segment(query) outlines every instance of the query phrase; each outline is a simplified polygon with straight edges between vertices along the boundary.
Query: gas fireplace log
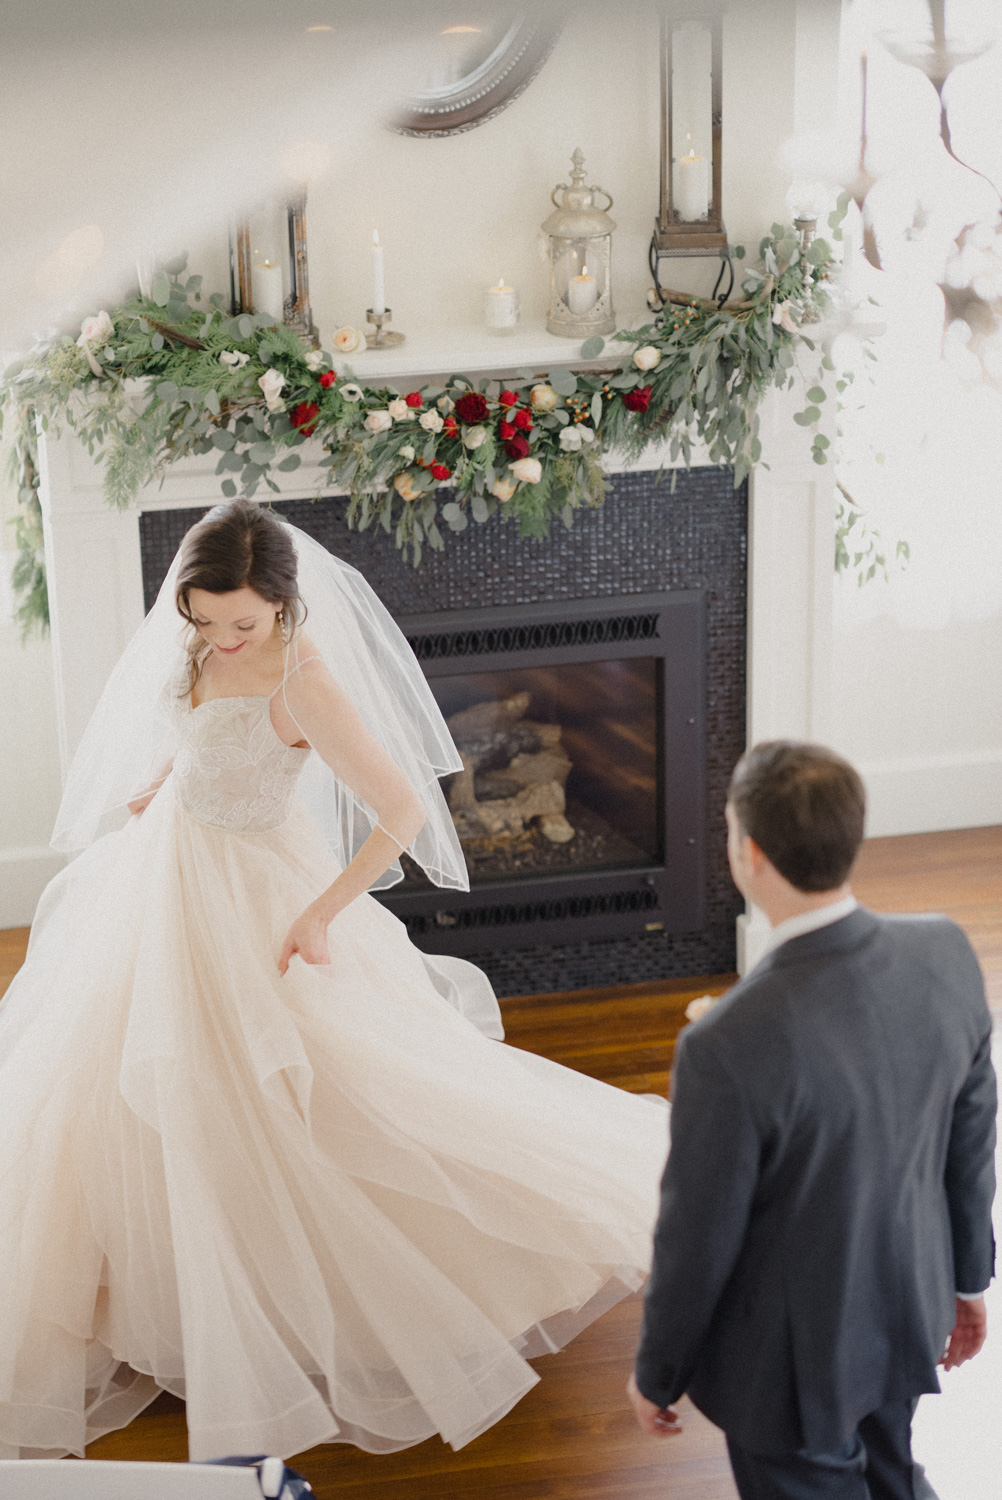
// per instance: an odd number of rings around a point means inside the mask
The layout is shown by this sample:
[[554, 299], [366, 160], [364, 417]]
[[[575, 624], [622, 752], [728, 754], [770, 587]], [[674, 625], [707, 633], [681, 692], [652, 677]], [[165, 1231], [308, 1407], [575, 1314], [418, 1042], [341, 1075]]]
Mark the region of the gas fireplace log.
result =
[[464, 770], [452, 777], [447, 799], [461, 841], [512, 840], [524, 834], [529, 824], [538, 819], [538, 829], [550, 843], [570, 842], [576, 832], [565, 816], [565, 783], [573, 764], [561, 744], [561, 725], [541, 724], [524, 719], [531, 698], [525, 691], [506, 698], [477, 704], [452, 716], [447, 722], [460, 750]]

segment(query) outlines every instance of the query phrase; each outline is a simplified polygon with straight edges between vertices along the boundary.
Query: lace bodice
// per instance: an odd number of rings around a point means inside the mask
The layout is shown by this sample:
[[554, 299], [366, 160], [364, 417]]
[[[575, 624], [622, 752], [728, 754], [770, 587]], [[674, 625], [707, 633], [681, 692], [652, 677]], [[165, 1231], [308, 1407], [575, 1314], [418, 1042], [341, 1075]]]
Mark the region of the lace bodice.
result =
[[296, 782], [311, 750], [287, 746], [278, 737], [270, 719], [270, 699], [263, 697], [228, 697], [209, 700], [195, 708], [183, 704], [175, 714], [178, 742], [171, 779], [181, 806], [197, 821], [241, 832], [262, 832], [276, 827], [288, 817]]

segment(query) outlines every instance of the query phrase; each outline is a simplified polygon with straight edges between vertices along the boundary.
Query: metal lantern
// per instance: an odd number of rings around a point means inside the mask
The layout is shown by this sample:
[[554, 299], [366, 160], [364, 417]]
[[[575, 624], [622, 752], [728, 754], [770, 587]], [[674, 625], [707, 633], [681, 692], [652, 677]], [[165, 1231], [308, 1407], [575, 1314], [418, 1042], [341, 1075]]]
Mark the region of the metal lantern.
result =
[[722, 265], [712, 295], [716, 296], [726, 269], [731, 274], [724, 301], [733, 287], [733, 266], [722, 212], [722, 25], [719, 11], [701, 19], [662, 16], [660, 45], [661, 83], [661, 157], [659, 210], [650, 247], [650, 265], [658, 298], [665, 300], [658, 274], [661, 259], [719, 257]]
[[[611, 273], [612, 233], [616, 226], [606, 210], [612, 206], [612, 196], [598, 186], [585, 187], [584, 155], [578, 147], [572, 155], [571, 183], [558, 185], [550, 195], [555, 208], [541, 226], [548, 237], [550, 291], [547, 329], [561, 337], [579, 338], [613, 332], [616, 326], [612, 300]], [[596, 194], [608, 199], [605, 210], [596, 205]]]

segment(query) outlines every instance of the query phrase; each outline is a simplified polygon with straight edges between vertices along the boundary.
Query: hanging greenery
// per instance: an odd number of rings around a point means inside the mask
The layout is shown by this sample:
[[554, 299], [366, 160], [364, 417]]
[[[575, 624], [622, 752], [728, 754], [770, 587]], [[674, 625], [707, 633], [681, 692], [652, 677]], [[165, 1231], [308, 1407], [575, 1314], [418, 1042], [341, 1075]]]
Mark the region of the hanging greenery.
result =
[[[86, 319], [79, 338], [66, 337], [9, 366], [0, 381], [3, 416], [11, 430], [18, 497], [16, 587], [23, 631], [47, 624], [36, 433], [71, 429], [103, 466], [107, 503], [126, 508], [145, 485], [179, 458], [216, 453], [223, 496], [254, 495], [262, 485], [279, 494], [275, 475], [298, 469], [307, 439], [319, 440], [325, 453], [316, 491], [345, 490], [350, 525], [380, 528], [419, 565], [424, 547], [442, 548], [443, 529], [458, 532], [499, 512], [528, 536], [544, 538], [555, 519], [570, 528], [579, 509], [601, 505], [608, 487], [602, 460], [611, 452], [628, 461], [668, 439], [671, 462], [692, 463], [694, 439], [704, 442], [711, 462], [732, 467], [737, 486], [761, 458], [757, 408], [767, 389], [793, 383], [800, 349], [814, 356], [813, 371], [803, 373], [808, 404], [793, 419], [813, 431], [813, 457], [824, 464], [830, 440], [820, 428], [831, 361], [806, 331], [830, 308], [831, 246], [817, 238], [803, 255], [795, 232], [776, 223], [759, 246], [759, 266], [746, 270], [741, 299], [721, 305], [674, 292], [647, 325], [615, 335], [623, 356], [615, 370], [519, 371], [506, 385], [461, 375], [405, 393], [333, 369], [333, 360], [263, 314], [229, 314], [219, 293], [202, 302], [201, 277], [186, 274], [185, 257], [170, 263], [156, 276], [151, 294]], [[589, 339], [580, 348], [583, 365], [609, 355], [603, 339]], [[837, 238], [844, 205], [828, 220]]]

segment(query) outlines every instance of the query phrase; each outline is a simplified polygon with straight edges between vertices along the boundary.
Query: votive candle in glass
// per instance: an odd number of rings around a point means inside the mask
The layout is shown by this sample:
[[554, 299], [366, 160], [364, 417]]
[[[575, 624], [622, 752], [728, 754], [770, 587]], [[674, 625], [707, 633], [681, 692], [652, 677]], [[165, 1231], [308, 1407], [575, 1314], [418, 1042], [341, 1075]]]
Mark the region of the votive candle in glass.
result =
[[515, 331], [519, 315], [519, 301], [516, 289], [506, 284], [502, 277], [496, 286], [489, 287], [484, 296], [484, 321], [489, 332], [499, 335], [508, 335]]

